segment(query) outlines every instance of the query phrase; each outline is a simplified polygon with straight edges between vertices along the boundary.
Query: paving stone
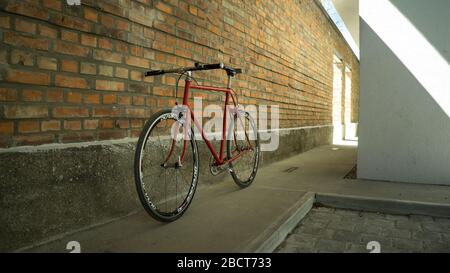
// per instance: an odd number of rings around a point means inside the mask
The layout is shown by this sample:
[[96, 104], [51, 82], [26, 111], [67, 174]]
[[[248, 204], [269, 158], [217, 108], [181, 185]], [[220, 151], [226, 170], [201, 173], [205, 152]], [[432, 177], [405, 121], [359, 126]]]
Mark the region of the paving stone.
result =
[[409, 220], [411, 220], [415, 222], [419, 222], [423, 223], [428, 222], [433, 222], [431, 223], [435, 222], [434, 218], [429, 216], [417, 215], [410, 215], [409, 218]]
[[365, 224], [373, 226], [376, 226], [384, 228], [393, 228], [395, 227], [395, 223], [394, 221], [381, 218], [378, 219], [374, 218], [369, 218], [371, 219], [366, 219]]
[[346, 250], [343, 252], [348, 253], [368, 253], [371, 251], [367, 250], [367, 249], [365, 244], [357, 243], [350, 243], [348, 244], [347, 245]]
[[328, 224], [328, 228], [331, 229], [341, 230], [352, 231], [355, 229], [356, 224], [355, 224], [350, 221], [344, 221], [340, 220], [342, 221], [333, 221]]
[[450, 233], [450, 226], [444, 225], [446, 224], [434, 223], [422, 223], [421, 225], [424, 231], [438, 232], [445, 233]]
[[393, 244], [394, 248], [410, 252], [418, 252], [416, 253], [423, 251], [423, 242], [420, 240], [415, 240], [407, 239], [397, 238], [393, 240]]
[[444, 218], [436, 218], [434, 219], [436, 223], [445, 225], [450, 226], [450, 219]]
[[346, 243], [332, 240], [320, 239], [319, 240], [316, 245], [316, 248], [317, 252], [324, 253], [341, 253], [345, 251], [346, 247]]
[[432, 241], [438, 242], [441, 238], [441, 234], [437, 232], [425, 232], [420, 231], [416, 232], [413, 232], [412, 235], [413, 240]]
[[380, 235], [384, 237], [398, 238], [409, 239], [412, 237], [412, 233], [410, 230], [402, 229], [384, 228], [382, 230]]
[[336, 252], [359, 253], [369, 253], [366, 247], [368, 242], [375, 241], [380, 243], [382, 253], [450, 253], [450, 219], [436, 218], [424, 216], [406, 216], [361, 212], [324, 208], [314, 208], [284, 241], [276, 251], [282, 253], [332, 253]]
[[399, 221], [395, 221], [395, 227], [398, 229], [417, 230], [422, 230], [421, 223], [408, 220], [406, 221], [401, 220]]
[[312, 243], [314, 244], [317, 240], [318, 237], [313, 236], [305, 234], [292, 234], [290, 235], [289, 235], [285, 242], [289, 244], [295, 244]]
[[428, 253], [450, 253], [450, 242], [440, 243], [441, 242], [436, 243], [435, 241], [429, 242], [431, 241], [424, 241], [423, 244], [423, 252]]
[[381, 232], [383, 228], [381, 226], [364, 223], [362, 224], [357, 224], [354, 231], [359, 233], [372, 234], [376, 235], [380, 235]]
[[374, 241], [379, 242], [382, 247], [392, 247], [392, 239], [386, 237], [368, 234], [363, 234], [362, 233], [360, 242], [367, 245], [369, 242]]
[[333, 240], [337, 241], [354, 243], [357, 244], [361, 242], [360, 234], [356, 232], [352, 232], [343, 230], [336, 230], [333, 236], [332, 237]]
[[295, 233], [301, 233], [315, 235], [319, 235], [324, 229], [323, 227], [312, 225], [305, 225], [303, 226], [302, 226], [297, 229], [296, 229]]

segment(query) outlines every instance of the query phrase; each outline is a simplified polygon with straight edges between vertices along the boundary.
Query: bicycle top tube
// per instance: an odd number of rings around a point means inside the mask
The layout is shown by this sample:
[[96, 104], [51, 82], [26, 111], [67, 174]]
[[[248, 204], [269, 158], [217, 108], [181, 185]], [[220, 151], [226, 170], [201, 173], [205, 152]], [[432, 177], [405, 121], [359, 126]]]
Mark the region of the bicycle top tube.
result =
[[226, 71], [228, 76], [234, 76], [242, 73], [242, 69], [239, 69], [226, 66], [222, 63], [212, 64], [205, 64], [195, 63], [195, 67], [186, 67], [174, 69], [164, 70], [151, 70], [146, 72], [144, 76], [152, 76], [161, 75], [169, 73], [182, 73], [190, 71], [211, 70], [218, 69], [222, 69]]

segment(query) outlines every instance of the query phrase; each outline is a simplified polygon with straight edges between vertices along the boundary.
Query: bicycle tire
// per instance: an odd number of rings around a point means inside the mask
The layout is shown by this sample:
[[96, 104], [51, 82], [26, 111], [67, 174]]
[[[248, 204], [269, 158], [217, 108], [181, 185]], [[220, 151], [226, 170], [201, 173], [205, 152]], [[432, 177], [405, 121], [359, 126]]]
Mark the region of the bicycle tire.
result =
[[[144, 151], [153, 130], [158, 126], [160, 121], [169, 119], [178, 120], [179, 119], [177, 114], [172, 113], [171, 109], [165, 109], [156, 113], [148, 120], [143, 128], [136, 147], [134, 162], [134, 172], [136, 188], [140, 201], [147, 213], [155, 219], [162, 222], [171, 222], [177, 220], [185, 213], [192, 201], [197, 187], [199, 172], [199, 165], [198, 150], [194, 135], [193, 128], [190, 128], [190, 145], [192, 152], [192, 176], [190, 180], [190, 186], [187, 194], [181, 205], [171, 212], [170, 213], [162, 212], [160, 208], [157, 207], [157, 201], [150, 199], [148, 191], [144, 182]], [[154, 166], [156, 170], [159, 162], [155, 159]], [[158, 151], [155, 150], [150, 153], [155, 153]], [[175, 185], [179, 182], [175, 181]], [[177, 180], [176, 175], [175, 176], [175, 180]], [[160, 165], [162, 169], [164, 167]]]
[[[229, 165], [230, 173], [235, 183], [241, 188], [245, 188], [251, 185], [256, 177], [259, 165], [260, 157], [260, 139], [259, 134], [254, 121], [249, 112], [242, 112], [241, 116], [248, 120], [248, 124], [252, 127], [253, 136], [254, 140], [254, 158], [252, 161], [251, 171], [249, 175], [243, 175], [246, 177], [240, 177], [242, 176], [239, 172], [238, 168], [236, 168], [237, 163], [241, 160], [242, 164], [242, 157], [233, 162], [230, 162]], [[233, 153], [232, 149], [234, 141], [234, 137], [229, 138], [227, 141], [227, 154], [228, 158], [233, 158]], [[236, 122], [233, 122], [230, 126], [230, 133], [236, 129]]]

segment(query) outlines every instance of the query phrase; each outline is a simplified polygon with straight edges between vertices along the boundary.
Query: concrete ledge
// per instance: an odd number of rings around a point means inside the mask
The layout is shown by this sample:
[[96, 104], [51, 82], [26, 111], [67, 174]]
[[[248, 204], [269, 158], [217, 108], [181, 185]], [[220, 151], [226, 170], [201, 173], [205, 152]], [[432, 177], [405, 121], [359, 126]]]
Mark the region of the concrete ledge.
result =
[[288, 210], [282, 215], [268, 228], [251, 243], [243, 252], [260, 253], [272, 253], [276, 248], [286, 237], [305, 216], [306, 216], [313, 206], [315, 198], [315, 195], [312, 193], [307, 193], [297, 202]]
[[[0, 153], [0, 204], [0, 251], [9, 251], [37, 244], [59, 235], [69, 233], [122, 217], [141, 208], [135, 189], [133, 170], [133, 164], [136, 138], [117, 141], [94, 143], [84, 143], [65, 145], [50, 144], [44, 146], [3, 149]], [[309, 150], [321, 145], [330, 144], [333, 127], [325, 126], [316, 127], [285, 129], [280, 133], [279, 148], [276, 152], [263, 152], [261, 164], [265, 165]], [[205, 144], [199, 141], [198, 146], [201, 159], [199, 186], [220, 182], [230, 176], [225, 172], [216, 178], [211, 175], [208, 166], [210, 155]]]
[[359, 210], [363, 211], [405, 215], [424, 215], [428, 216], [450, 218], [450, 205], [446, 204], [422, 202], [403, 200], [399, 200], [380, 198], [376, 198], [357, 196], [316, 193], [316, 204], [334, 208], [354, 210]]

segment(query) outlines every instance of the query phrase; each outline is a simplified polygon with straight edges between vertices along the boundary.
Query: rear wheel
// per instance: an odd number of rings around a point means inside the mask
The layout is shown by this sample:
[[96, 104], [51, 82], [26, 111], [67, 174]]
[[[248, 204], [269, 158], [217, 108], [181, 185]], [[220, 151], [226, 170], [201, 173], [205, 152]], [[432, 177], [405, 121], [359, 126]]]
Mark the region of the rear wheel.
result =
[[233, 179], [238, 186], [245, 188], [251, 185], [256, 176], [259, 164], [260, 154], [259, 134], [254, 121], [250, 114], [247, 112], [241, 111], [233, 115], [232, 119], [233, 121], [230, 125], [229, 137], [227, 141], [227, 154], [229, 158], [240, 157], [237, 159], [229, 163], [230, 172]]
[[192, 128], [186, 129], [190, 132], [184, 132], [183, 122], [177, 114], [168, 109], [154, 114], [146, 124], [143, 129], [136, 148], [134, 167], [136, 188], [141, 202], [145, 209], [151, 216], [157, 220], [165, 222], [170, 222], [175, 220], [182, 216], [189, 206], [193, 198], [196, 188], [198, 180], [198, 152]]

